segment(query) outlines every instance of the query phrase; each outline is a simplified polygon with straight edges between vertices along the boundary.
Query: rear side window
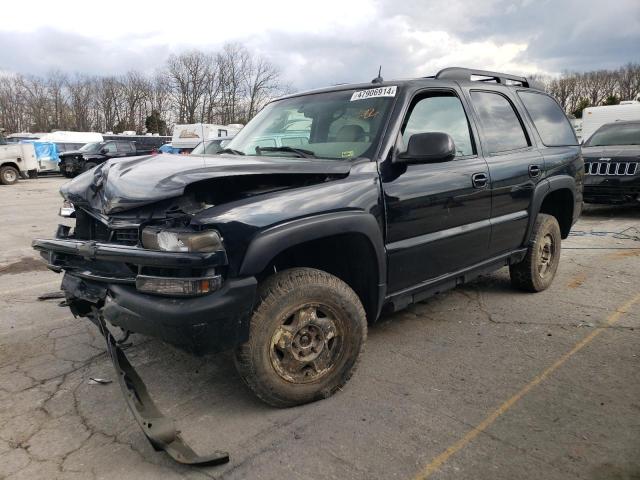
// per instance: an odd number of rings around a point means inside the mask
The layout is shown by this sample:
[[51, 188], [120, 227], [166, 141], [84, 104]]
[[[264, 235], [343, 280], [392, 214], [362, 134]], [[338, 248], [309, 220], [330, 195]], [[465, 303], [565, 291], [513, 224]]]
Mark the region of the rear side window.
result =
[[479, 117], [487, 146], [488, 154], [494, 154], [528, 147], [529, 144], [521, 123], [513, 107], [507, 98], [497, 93], [481, 91], [471, 91], [472, 103]]
[[118, 152], [124, 153], [128, 153], [133, 152], [133, 149], [130, 143], [128, 142], [124, 142], [122, 143], [118, 143], [117, 148], [118, 148]]
[[573, 129], [564, 113], [556, 102], [551, 97], [540, 93], [520, 91], [518, 95], [524, 104], [545, 146], [553, 146], [578, 145]]

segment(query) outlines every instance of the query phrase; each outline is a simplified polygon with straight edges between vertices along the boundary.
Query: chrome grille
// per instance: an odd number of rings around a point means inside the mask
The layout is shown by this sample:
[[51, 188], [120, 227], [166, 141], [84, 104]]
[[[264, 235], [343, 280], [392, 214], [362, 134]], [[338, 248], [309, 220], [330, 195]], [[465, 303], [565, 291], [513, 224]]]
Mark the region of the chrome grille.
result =
[[635, 175], [638, 171], [638, 162], [617, 162], [613, 161], [611, 162], [585, 162], [585, 173], [588, 175], [615, 175], [619, 176], [624, 175]]

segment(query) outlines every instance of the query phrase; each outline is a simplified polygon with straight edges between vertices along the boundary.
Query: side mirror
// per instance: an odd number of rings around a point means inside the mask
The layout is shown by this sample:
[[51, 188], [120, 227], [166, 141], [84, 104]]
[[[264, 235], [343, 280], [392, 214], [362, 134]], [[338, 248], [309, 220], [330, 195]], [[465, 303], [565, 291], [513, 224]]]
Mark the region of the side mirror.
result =
[[104, 147], [100, 149], [100, 153], [105, 155], [108, 154], [109, 151], [108, 150], [106, 147]]
[[451, 136], [445, 133], [439, 132], [416, 133], [410, 137], [408, 142], [407, 151], [400, 153], [397, 157], [396, 162], [401, 163], [417, 164], [422, 163], [447, 162], [454, 159], [456, 150], [454, 142]]

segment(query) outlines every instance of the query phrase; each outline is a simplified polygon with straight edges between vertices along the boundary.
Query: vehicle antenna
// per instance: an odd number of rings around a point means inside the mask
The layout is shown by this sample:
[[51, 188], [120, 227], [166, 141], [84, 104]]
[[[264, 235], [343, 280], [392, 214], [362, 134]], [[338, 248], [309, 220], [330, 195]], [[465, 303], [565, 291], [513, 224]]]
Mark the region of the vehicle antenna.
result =
[[381, 83], [384, 81], [382, 77], [381, 76], [381, 66], [380, 64], [378, 75], [377, 77], [373, 79], [371, 83]]

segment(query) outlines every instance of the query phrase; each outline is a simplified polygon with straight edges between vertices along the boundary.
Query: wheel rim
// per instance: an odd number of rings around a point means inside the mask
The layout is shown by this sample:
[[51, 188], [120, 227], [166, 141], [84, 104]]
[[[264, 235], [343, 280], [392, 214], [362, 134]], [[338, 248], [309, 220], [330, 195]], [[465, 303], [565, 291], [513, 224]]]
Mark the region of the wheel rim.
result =
[[4, 178], [7, 183], [12, 183], [16, 181], [17, 179], [17, 175], [13, 170], [9, 169], [6, 169], [4, 173]]
[[549, 234], [546, 234], [543, 238], [539, 245], [538, 275], [543, 278], [549, 273], [552, 268], [555, 257], [555, 245], [553, 237]]
[[329, 306], [314, 304], [306, 304], [285, 315], [284, 314], [272, 337], [270, 347], [270, 358], [272, 366], [278, 375], [285, 380], [294, 383], [310, 383], [318, 380], [326, 376], [333, 370], [341, 355], [343, 348], [344, 326], [338, 315]]

